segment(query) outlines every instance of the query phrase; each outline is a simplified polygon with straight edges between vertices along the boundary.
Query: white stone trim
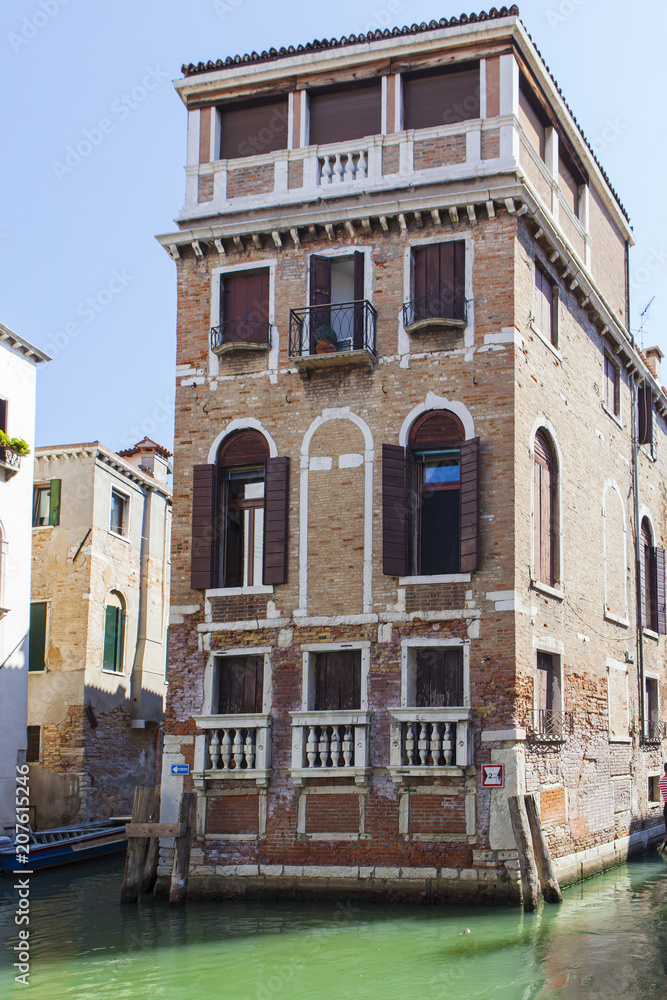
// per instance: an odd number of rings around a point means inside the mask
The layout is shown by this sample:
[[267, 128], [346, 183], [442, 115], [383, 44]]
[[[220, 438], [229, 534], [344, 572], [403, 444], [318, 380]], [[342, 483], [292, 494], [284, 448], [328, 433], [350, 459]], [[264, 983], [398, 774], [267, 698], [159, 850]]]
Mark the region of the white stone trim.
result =
[[451, 411], [460, 419], [463, 426], [466, 440], [474, 438], [475, 434], [473, 417], [470, 412], [460, 400], [449, 400], [445, 397], [441, 397], [429, 390], [423, 403], [417, 404], [408, 414], [404, 420], [399, 433], [399, 444], [404, 447], [407, 445], [410, 428], [416, 419], [422, 414], [432, 410], [445, 409]]
[[442, 648], [460, 648], [463, 652], [463, 707], [471, 708], [470, 675], [470, 639], [453, 638], [449, 639], [422, 636], [401, 639], [401, 708], [415, 708], [414, 650], [419, 649]]
[[277, 447], [273, 438], [271, 435], [258, 420], [252, 417], [247, 417], [243, 418], [236, 418], [229, 422], [224, 430], [217, 435], [210, 447], [207, 459], [207, 464], [215, 464], [217, 459], [217, 454], [220, 446], [224, 439], [235, 431], [245, 429], [253, 429], [259, 431], [265, 438], [269, 446], [269, 453], [270, 457], [277, 457], [278, 453]]
[[394, 75], [394, 132], [399, 134], [403, 129], [403, 93], [402, 76], [399, 72]]
[[480, 119], [485, 120], [487, 117], [487, 63], [486, 59], [480, 59]]
[[515, 729], [495, 730], [486, 730], [481, 733], [481, 742], [485, 743], [509, 741], [524, 741], [526, 738], [526, 730], [522, 728]]
[[[212, 328], [218, 325], [220, 320], [220, 280], [223, 275], [237, 273], [250, 270], [269, 270], [269, 313], [268, 320], [271, 331], [271, 336], [267, 362], [267, 372], [277, 377], [279, 357], [279, 332], [276, 323], [276, 278], [278, 259], [274, 258], [219, 265], [210, 269], [211, 281], [210, 310], [209, 326]], [[224, 362], [211, 350], [210, 335], [208, 341], [208, 365], [209, 375], [213, 378], [224, 374]]]
[[[627, 588], [627, 527], [625, 507], [621, 490], [617, 482], [612, 478], [608, 478], [605, 482], [603, 489], [602, 509], [603, 527], [603, 563], [604, 577], [603, 581], [604, 591], [604, 617], [615, 620], [620, 624], [627, 623], [628, 613]], [[619, 615], [609, 610], [607, 587], [607, 558], [608, 544], [606, 524], [607, 494], [610, 490], [616, 493], [621, 505], [623, 525], [623, 592], [624, 598], [623, 615]], [[618, 548], [618, 539], [612, 543]]]
[[370, 657], [371, 645], [369, 641], [341, 642], [307, 644], [301, 645], [302, 655], [302, 679], [301, 712], [313, 712], [315, 703], [315, 685], [314, 681], [315, 655], [320, 652], [355, 650], [361, 650], [360, 707], [359, 711], [368, 711], [369, 700], [368, 687], [370, 668]]
[[[529, 445], [530, 467], [530, 502], [531, 506], [530, 529], [530, 546], [531, 586], [559, 599], [564, 598], [563, 587], [563, 523], [562, 484], [564, 480], [563, 458], [555, 429], [546, 416], [542, 415], [536, 418], [531, 431]], [[536, 569], [534, 545], [535, 535], [535, 520], [533, 480], [534, 476], [534, 442], [536, 434], [540, 429], [545, 431], [555, 452], [556, 462], [555, 515], [557, 522], [557, 585], [553, 587], [540, 581]]]
[[387, 116], [388, 110], [388, 74], [383, 74], [381, 78], [381, 134], [384, 135], [388, 133], [388, 120]]
[[472, 573], [456, 573], [449, 574], [399, 577], [398, 586], [419, 585], [430, 585], [447, 583], [472, 582]]
[[372, 614], [372, 546], [373, 524], [373, 467], [374, 457], [372, 433], [367, 423], [351, 411], [350, 407], [323, 409], [321, 415], [313, 420], [304, 436], [301, 449], [299, 527], [299, 608], [294, 611], [294, 618], [307, 618], [308, 600], [308, 497], [310, 464], [312, 460], [309, 455], [310, 444], [316, 431], [328, 421], [340, 419], [350, 420], [360, 429], [364, 437], [365, 448], [364, 459], [364, 543], [363, 566], [363, 614]]

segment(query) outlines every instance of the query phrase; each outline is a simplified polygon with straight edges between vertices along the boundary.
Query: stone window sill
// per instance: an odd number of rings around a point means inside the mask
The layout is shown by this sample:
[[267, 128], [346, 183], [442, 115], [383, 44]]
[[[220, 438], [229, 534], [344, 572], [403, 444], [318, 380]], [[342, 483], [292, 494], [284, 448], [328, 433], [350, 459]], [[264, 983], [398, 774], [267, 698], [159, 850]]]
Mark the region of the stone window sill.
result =
[[419, 585], [429, 585], [453, 583], [467, 582], [471, 582], [472, 578], [472, 573], [460, 573], [456, 574], [447, 574], [424, 576], [415, 576], [399, 577], [398, 586]]
[[564, 591], [546, 584], [534, 579], [531, 579], [531, 588], [545, 595], [556, 599], [560, 601], [564, 600]]
[[602, 408], [609, 417], [617, 424], [620, 429], [623, 429], [623, 425], [619, 415], [615, 414], [607, 405], [606, 403], [602, 402], [601, 404]]

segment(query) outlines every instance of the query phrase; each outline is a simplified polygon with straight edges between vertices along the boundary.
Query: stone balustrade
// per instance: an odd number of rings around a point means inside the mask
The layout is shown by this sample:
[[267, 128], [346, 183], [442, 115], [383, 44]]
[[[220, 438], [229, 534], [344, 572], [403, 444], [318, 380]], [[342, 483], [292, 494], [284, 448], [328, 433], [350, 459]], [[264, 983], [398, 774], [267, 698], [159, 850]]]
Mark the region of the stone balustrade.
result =
[[451, 768], [462, 769], [472, 764], [470, 710], [466, 708], [403, 708], [390, 710], [391, 722], [390, 769], [395, 780], [399, 780], [408, 775], [433, 775], [443, 769]]
[[368, 764], [368, 741], [370, 713], [363, 711], [313, 711], [309, 712], [292, 712], [293, 741], [292, 746], [292, 776], [296, 784], [301, 784], [305, 779], [336, 775], [353, 775], [358, 783], [364, 783], [370, 770]]
[[205, 787], [206, 781], [232, 779], [252, 779], [258, 784], [267, 784], [270, 773], [270, 717], [266, 715], [238, 715], [234, 716], [209, 716], [196, 718], [197, 727], [204, 731], [195, 738], [195, 765], [193, 773], [196, 787]]

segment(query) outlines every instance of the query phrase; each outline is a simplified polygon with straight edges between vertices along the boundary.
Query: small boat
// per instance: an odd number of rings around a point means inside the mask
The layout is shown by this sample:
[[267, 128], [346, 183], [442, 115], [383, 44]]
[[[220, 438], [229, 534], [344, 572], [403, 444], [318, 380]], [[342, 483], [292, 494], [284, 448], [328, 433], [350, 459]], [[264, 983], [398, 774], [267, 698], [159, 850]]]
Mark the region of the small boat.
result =
[[0, 836], [0, 870], [5, 872], [33, 871], [125, 851], [127, 844], [125, 829], [126, 817], [117, 817], [105, 821], [67, 826], [36, 832], [30, 827], [26, 827], [27, 832], [14, 837]]

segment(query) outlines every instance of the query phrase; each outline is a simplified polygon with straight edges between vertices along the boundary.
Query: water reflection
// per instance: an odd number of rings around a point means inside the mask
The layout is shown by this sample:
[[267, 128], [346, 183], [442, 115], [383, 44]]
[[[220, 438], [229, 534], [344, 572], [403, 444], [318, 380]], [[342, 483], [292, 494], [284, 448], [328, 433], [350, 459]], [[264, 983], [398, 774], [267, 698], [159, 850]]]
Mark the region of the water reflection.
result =
[[[231, 1000], [311, 1000], [324, 994], [340, 1000], [402, 1000], [409, 997], [444, 1000], [594, 1000], [605, 997], [650, 1000], [667, 996], [667, 869], [658, 859], [633, 863], [566, 891], [563, 905], [526, 916], [517, 908], [378, 906], [343, 899], [337, 903], [189, 903], [183, 911], [145, 897], [137, 907], [118, 904], [122, 863], [101, 862], [32, 877], [30, 1000], [104, 1000], [118, 997], [185, 1000], [213, 997]], [[13, 922], [16, 900], [10, 879], [0, 880], [0, 998], [17, 996], [24, 987], [13, 982], [12, 951], [17, 929]]]

